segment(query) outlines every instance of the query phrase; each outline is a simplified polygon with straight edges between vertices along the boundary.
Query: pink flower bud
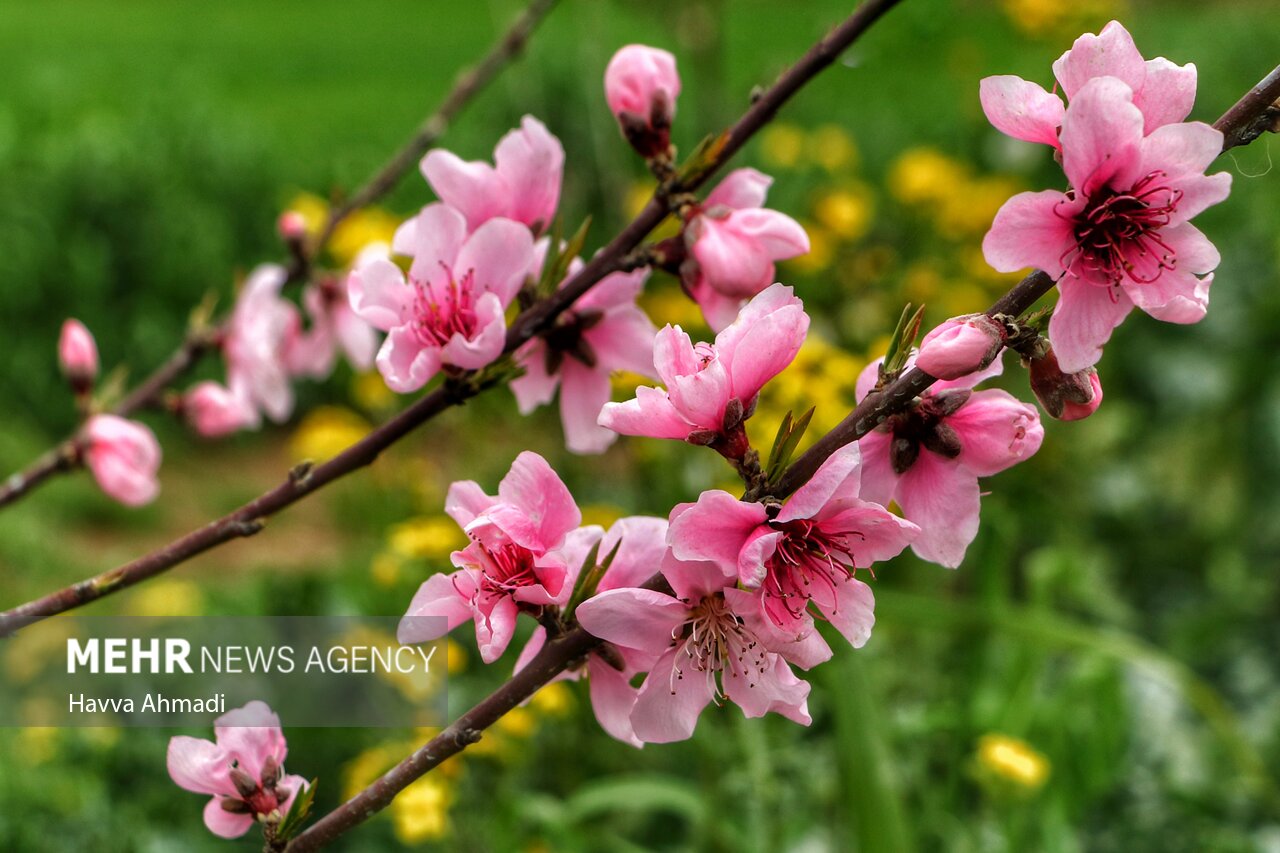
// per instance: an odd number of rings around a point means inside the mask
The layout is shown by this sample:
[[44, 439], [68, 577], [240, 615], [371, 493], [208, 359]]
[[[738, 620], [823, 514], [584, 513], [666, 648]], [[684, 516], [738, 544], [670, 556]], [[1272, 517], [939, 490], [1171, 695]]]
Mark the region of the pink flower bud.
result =
[[253, 407], [241, 397], [222, 385], [212, 381], [205, 381], [198, 384], [184, 395], [182, 402], [182, 410], [188, 422], [199, 435], [211, 438], [224, 436], [243, 429], [257, 427], [259, 419]]
[[277, 220], [277, 231], [280, 237], [287, 242], [300, 241], [306, 237], [307, 225], [305, 217], [299, 212], [294, 210], [289, 210], [282, 213]]
[[675, 103], [681, 88], [674, 57], [668, 51], [634, 44], [621, 48], [614, 56], [607, 67], [604, 80], [606, 99], [626, 138], [645, 158], [666, 152], [669, 144], [669, 130], [675, 114]]
[[1044, 409], [1050, 416], [1062, 420], [1078, 420], [1089, 416], [1099, 407], [1103, 396], [1100, 380], [1095, 369], [1089, 368], [1074, 373], [1064, 373], [1060, 367], [1056, 354], [1047, 339], [1040, 339], [1036, 348], [1044, 354], [1034, 354], [1027, 360], [1031, 388]]
[[90, 417], [85, 429], [84, 460], [101, 489], [110, 497], [128, 506], [140, 506], [154, 499], [159, 489], [156, 477], [161, 461], [161, 449], [152, 431], [142, 424], [113, 415], [103, 414]]
[[60, 367], [64, 374], [79, 391], [88, 390], [99, 370], [98, 353], [93, 335], [79, 320], [69, 319], [63, 323], [58, 344], [58, 355]]
[[1006, 337], [1001, 324], [983, 314], [974, 314], [950, 319], [928, 333], [922, 341], [915, 364], [926, 373], [943, 380], [957, 379], [988, 367], [1000, 351]]
[[1083, 372], [1086, 373], [1093, 393], [1092, 397], [1087, 403], [1081, 404], [1068, 401], [1064, 406], [1060, 419], [1066, 421], [1080, 420], [1089, 416], [1099, 408], [1103, 398], [1103, 393], [1099, 376], [1094, 368], [1090, 368]]

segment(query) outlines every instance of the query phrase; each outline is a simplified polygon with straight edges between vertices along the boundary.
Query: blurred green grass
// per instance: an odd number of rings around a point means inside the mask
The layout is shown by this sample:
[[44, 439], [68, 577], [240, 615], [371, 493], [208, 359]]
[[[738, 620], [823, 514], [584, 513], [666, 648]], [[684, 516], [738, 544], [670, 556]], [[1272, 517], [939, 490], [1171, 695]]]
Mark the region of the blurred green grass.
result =
[[[1224, 252], [1209, 319], [1194, 328], [1164, 327], [1137, 316], [1118, 333], [1103, 365], [1108, 402], [1083, 424], [1050, 424], [1044, 450], [1028, 464], [990, 481], [982, 532], [962, 570], [951, 574], [906, 557], [879, 570], [880, 618], [872, 643], [813, 672], [812, 729], [708, 712], [693, 743], [634, 752], [599, 733], [581, 692], [566, 715], [542, 714], [535, 732], [449, 776], [451, 834], [432, 845], [455, 850], [1169, 850], [1274, 850], [1280, 843], [1280, 810], [1268, 772], [1280, 758], [1276, 555], [1280, 553], [1280, 382], [1273, 375], [1280, 303], [1275, 183], [1265, 143], [1222, 162], [1238, 174], [1232, 200], [1202, 218]], [[518, 4], [390, 2], [169, 3], [158, 0], [9, 0], [0, 26], [0, 254], [7, 274], [0, 295], [8, 367], [0, 379], [0, 463], [11, 471], [72, 425], [71, 407], [53, 372], [52, 343], [64, 315], [77, 314], [97, 332], [105, 359], [145, 372], [179, 339], [185, 311], [210, 289], [227, 294], [236, 271], [276, 254], [271, 220], [298, 189], [324, 194], [357, 185], [406, 135]], [[827, 339], [863, 356], [909, 292], [913, 260], [934, 258], [946, 270], [965, 245], [892, 200], [887, 178], [904, 147], [927, 144], [977, 171], [1045, 187], [1055, 180], [1051, 163], [1016, 157], [982, 121], [975, 88], [984, 74], [1017, 73], [1042, 81], [1073, 32], [1024, 33], [999, 4], [965, 0], [908, 1], [784, 113], [802, 132], [832, 122], [853, 135], [860, 164], [837, 176], [808, 162], [782, 169], [755, 143], [737, 162], [775, 172], [774, 204], [804, 217], [838, 180], [873, 188], [875, 222], [839, 254], [848, 261], [887, 245], [897, 253], [884, 274], [868, 281], [827, 268], [786, 268]], [[526, 430], [502, 430], [516, 410], [501, 392], [441, 420], [376, 467], [277, 519], [261, 537], [217, 551], [176, 572], [208, 613], [401, 612], [420, 579], [446, 559], [412, 559], [387, 583], [370, 583], [370, 565], [396, 521], [437, 510], [449, 480], [466, 475], [491, 487], [520, 449], [538, 449], [560, 468], [581, 503], [659, 514], [729, 474], [694, 448], [626, 440], [599, 461], [566, 456], [553, 412], [540, 411]], [[686, 73], [677, 136], [685, 149], [740, 110], [752, 85], [768, 81], [850, 7], [846, 2], [563, 2], [523, 60], [449, 132], [447, 147], [478, 158], [526, 111], [542, 116], [571, 152], [563, 209], [571, 221], [591, 212], [596, 245], [623, 219], [626, 195], [640, 176], [603, 107], [599, 75], [615, 47], [637, 39], [674, 48]], [[0, 847], [17, 850], [225, 850], [199, 826], [200, 799], [175, 789], [162, 771], [166, 732], [0, 732]], [[154, 419], [166, 447], [163, 502], [138, 513], [108, 505], [85, 478], [68, 478], [0, 515], [0, 586], [6, 606], [129, 558], [269, 487], [291, 462], [283, 430], [207, 446]], [[1196, 117], [1211, 120], [1280, 58], [1280, 31], [1269, 3], [1148, 2], [1116, 7], [1146, 54], [1196, 61], [1202, 78]], [[322, 776], [321, 806], [337, 802], [347, 761], [383, 742], [386, 732], [290, 731], [290, 771]], [[992, 777], [977, 758], [979, 737], [992, 731], [1022, 738], [1048, 759], [1049, 777], [1037, 790]], [[475, 655], [450, 687], [456, 711], [502, 680], [507, 666], [479, 667]], [[394, 821], [381, 817], [340, 849], [399, 849]], [[304, 393], [304, 407], [349, 400], [346, 375]], [[412, 175], [387, 203], [404, 214], [429, 198]], [[145, 587], [94, 607], [136, 613]], [[1105, 3], [1079, 24], [1095, 31], [1108, 17]]]

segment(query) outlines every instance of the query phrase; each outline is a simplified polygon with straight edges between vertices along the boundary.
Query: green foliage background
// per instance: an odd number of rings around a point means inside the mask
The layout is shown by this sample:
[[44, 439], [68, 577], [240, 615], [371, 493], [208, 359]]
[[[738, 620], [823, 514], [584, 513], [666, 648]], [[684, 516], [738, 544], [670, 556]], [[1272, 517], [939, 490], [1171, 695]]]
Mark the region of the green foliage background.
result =
[[[541, 715], [535, 731], [450, 776], [449, 832], [426, 846], [452, 850], [1280, 850], [1280, 619], [1276, 574], [1280, 542], [1280, 381], [1274, 353], [1280, 327], [1280, 220], [1271, 139], [1220, 161], [1237, 176], [1232, 198], [1199, 221], [1223, 251], [1209, 319], [1193, 328], [1162, 326], [1138, 314], [1118, 332], [1102, 365], [1107, 402], [1091, 420], [1048, 424], [1044, 449], [1029, 463], [989, 481], [981, 533], [962, 569], [950, 573], [906, 556], [877, 570], [878, 624], [871, 644], [815, 670], [810, 729], [773, 719], [744, 722], [735, 708], [708, 711], [691, 743], [633, 751], [598, 732], [582, 691], [567, 713]], [[64, 316], [77, 315], [96, 332], [105, 361], [145, 373], [179, 340], [186, 312], [211, 290], [228, 297], [236, 273], [278, 253], [271, 223], [296, 192], [352, 188], [397, 146], [517, 7], [506, 0], [465, 4], [409, 0], [174, 3], [167, 0], [9, 0], [0, 14], [0, 337], [7, 366], [0, 374], [0, 469], [14, 470], [75, 423], [54, 367], [53, 343]], [[981, 238], [938, 234], [923, 211], [895, 202], [885, 188], [903, 149], [926, 144], [974, 171], [1040, 189], [1060, 182], [1051, 161], [1006, 147], [980, 115], [977, 80], [1008, 72], [1049, 83], [1049, 64], [1079, 33], [1121, 16], [1146, 54], [1197, 62], [1202, 86], [1194, 118], [1211, 120], [1280, 59], [1280, 29], [1273, 4], [1259, 1], [1098, 3], [1066, 14], [1058, 3], [908, 0], [843, 61], [798, 97], [783, 118], [801, 131], [836, 124], [857, 143], [856, 183], [875, 195], [873, 221], [825, 267], [784, 267], [826, 339], [863, 359], [910, 295], [912, 260], [926, 257], [945, 272]], [[395, 522], [438, 511], [448, 481], [466, 475], [491, 488], [520, 449], [538, 449], [558, 467], [581, 503], [659, 515], [731, 473], [699, 449], [625, 439], [599, 460], [566, 455], [553, 411], [514, 431], [515, 404], [501, 391], [431, 425], [377, 466], [279, 518], [261, 537], [220, 550], [177, 570], [208, 613], [402, 612], [418, 582], [448, 559], [411, 560], [389, 582], [370, 584], [370, 566]], [[685, 81], [676, 134], [684, 150], [741, 110], [753, 85], [767, 82], [849, 9], [845, 2], [563, 0], [520, 64], [465, 114], [445, 144], [476, 159], [526, 111], [541, 116], [570, 152], [562, 212], [571, 223], [593, 215], [592, 246], [623, 221], [626, 196], [641, 175], [604, 109], [599, 77], [613, 49], [632, 40], [664, 45], [678, 53]], [[285, 428], [206, 445], [152, 416], [166, 449], [162, 501], [137, 513], [110, 506], [84, 477], [66, 478], [0, 515], [0, 605], [7, 606], [134, 556], [268, 488], [292, 462]], [[172, 786], [163, 769], [168, 732], [0, 731], [0, 850], [229, 850], [200, 826], [201, 800]], [[401, 732], [289, 730], [291, 771], [321, 778], [320, 807], [337, 803], [346, 762]], [[804, 219], [835, 178], [809, 161], [774, 169], [757, 142], [737, 161], [775, 173], [772, 205]], [[1050, 774], [1038, 789], [1001, 779], [977, 759], [979, 737], [992, 732], [1019, 737], [1047, 758]], [[507, 664], [482, 668], [474, 654], [449, 696], [458, 711], [505, 678]], [[405, 836], [384, 816], [338, 848], [402, 850]], [[324, 403], [351, 405], [349, 374], [305, 391], [300, 412]], [[404, 215], [431, 198], [414, 175], [386, 203]], [[888, 246], [892, 260], [874, 276], [838, 272]], [[135, 612], [140, 589], [95, 606], [97, 612]], [[1008, 386], [1028, 397], [1014, 366]]]

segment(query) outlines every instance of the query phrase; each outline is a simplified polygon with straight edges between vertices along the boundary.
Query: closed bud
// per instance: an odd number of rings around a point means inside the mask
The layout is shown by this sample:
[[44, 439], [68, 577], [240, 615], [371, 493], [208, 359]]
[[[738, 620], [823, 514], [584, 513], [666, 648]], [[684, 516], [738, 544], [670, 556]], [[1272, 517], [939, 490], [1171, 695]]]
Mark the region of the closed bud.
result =
[[282, 213], [277, 220], [277, 231], [282, 240], [288, 243], [300, 242], [306, 237], [307, 225], [305, 217], [299, 212], [294, 210], [289, 210]]
[[1026, 362], [1028, 367], [1031, 389], [1047, 413], [1054, 418], [1064, 420], [1078, 420], [1087, 417], [1097, 410], [1103, 397], [1100, 379], [1095, 369], [1091, 367], [1075, 373], [1062, 372], [1052, 346], [1047, 339], [1041, 339]]
[[988, 367], [999, 353], [1005, 341], [1005, 333], [1003, 325], [984, 314], [974, 314], [949, 319], [926, 335], [921, 344], [915, 365], [928, 374], [942, 380], [957, 379]]
[[88, 391], [97, 375], [99, 368], [98, 353], [93, 335], [79, 320], [69, 319], [63, 323], [58, 344], [58, 355], [60, 367], [63, 373], [70, 381], [77, 394]]
[[651, 158], [665, 153], [669, 146], [669, 132], [675, 113], [675, 103], [682, 87], [673, 55], [665, 50], [634, 44], [623, 47], [614, 55], [606, 69], [604, 80], [606, 100], [629, 143], [644, 157]]

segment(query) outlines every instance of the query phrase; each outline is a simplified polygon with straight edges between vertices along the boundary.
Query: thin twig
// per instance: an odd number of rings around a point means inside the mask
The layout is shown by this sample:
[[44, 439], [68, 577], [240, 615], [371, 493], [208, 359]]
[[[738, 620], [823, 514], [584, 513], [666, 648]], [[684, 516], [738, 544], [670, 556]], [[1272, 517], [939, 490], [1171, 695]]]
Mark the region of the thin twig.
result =
[[[368, 180], [344, 201], [332, 207], [317, 238], [292, 256], [286, 266], [288, 283], [294, 284], [310, 279], [313, 264], [343, 221], [353, 213], [385, 196], [416, 164], [419, 158], [436, 143], [466, 106], [506, 67], [521, 54], [532, 32], [559, 0], [533, 0], [520, 16], [474, 67], [463, 71], [440, 105], [419, 127], [411, 139]], [[198, 363], [203, 356], [215, 350], [219, 325], [208, 330], [190, 332], [179, 347], [166, 361], [111, 409], [111, 413], [124, 417], [159, 403], [168, 389]], [[14, 502], [54, 475], [75, 470], [81, 463], [77, 436], [71, 436], [43, 454], [25, 469], [12, 475], [0, 485], [0, 508]]]

